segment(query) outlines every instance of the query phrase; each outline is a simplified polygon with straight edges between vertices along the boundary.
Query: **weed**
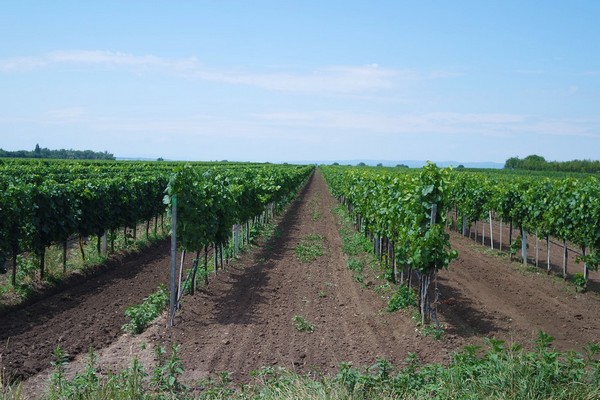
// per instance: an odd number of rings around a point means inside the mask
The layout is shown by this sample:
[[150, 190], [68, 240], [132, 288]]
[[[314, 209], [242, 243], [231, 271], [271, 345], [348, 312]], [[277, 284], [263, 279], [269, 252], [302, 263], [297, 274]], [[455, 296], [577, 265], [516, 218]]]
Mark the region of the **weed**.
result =
[[362, 234], [357, 232], [344, 232], [343, 230], [342, 234], [343, 246], [343, 250], [345, 254], [352, 255], [357, 255], [364, 251], [364, 238]]
[[379, 294], [383, 294], [389, 290], [390, 290], [392, 286], [391, 286], [390, 282], [386, 282], [384, 283], [379, 285], [374, 288], [375, 292]]
[[321, 214], [319, 210], [320, 203], [320, 199], [318, 198], [310, 201], [309, 205], [310, 211], [310, 213], [312, 221], [317, 221], [321, 218]]
[[587, 281], [583, 273], [579, 272], [578, 272], [573, 275], [571, 279], [575, 286], [577, 292], [582, 293], [580, 292], [585, 292], [586, 290]]
[[303, 317], [299, 315], [296, 315], [292, 317], [292, 321], [293, 321], [297, 330], [303, 332], [308, 332], [310, 333], [315, 331], [315, 326]]
[[318, 258], [324, 254], [323, 236], [316, 234], [305, 236], [298, 244], [294, 249], [294, 253], [301, 263], [309, 263], [314, 261]]
[[167, 289], [164, 285], [160, 285], [157, 291], [146, 298], [142, 304], [128, 307], [125, 311], [125, 315], [131, 320], [121, 328], [126, 332], [132, 334], [138, 334], [144, 331], [149, 324], [168, 306], [169, 296]]
[[444, 334], [444, 330], [440, 328], [439, 329], [436, 327], [432, 325], [426, 325], [421, 328], [421, 333], [426, 336], [430, 336], [434, 338], [436, 340], [441, 340]]
[[362, 272], [364, 269], [363, 263], [359, 260], [355, 258], [350, 258], [347, 263], [348, 268], [353, 271], [358, 272]]
[[[336, 376], [303, 375], [278, 367], [270, 366], [251, 372], [254, 382], [233, 386], [229, 372], [221, 372], [202, 381], [198, 387], [202, 391], [194, 398], [206, 400], [229, 399], [234, 398], [242, 400], [257, 399], [374, 399], [387, 400], [403, 398], [412, 399], [439, 398], [492, 399], [600, 399], [600, 374], [597, 357], [600, 352], [600, 343], [587, 345], [583, 355], [575, 352], [560, 353], [551, 347], [553, 338], [540, 331], [535, 349], [526, 352], [517, 344], [509, 346], [500, 340], [487, 339], [482, 346], [474, 345], [466, 346], [454, 355], [448, 364], [422, 364], [414, 353], [409, 353], [403, 367], [396, 367], [383, 358], [366, 367], [355, 367], [349, 363], [341, 363]], [[90, 356], [86, 370], [71, 381], [64, 376], [66, 356], [59, 348], [55, 353], [54, 369], [47, 399], [85, 398], [136, 399], [161, 399], [190, 398], [191, 393], [178, 381], [183, 369], [175, 347], [170, 357], [162, 347], [157, 353], [159, 364], [150, 380], [151, 388], [145, 384], [147, 375], [139, 361], [135, 360], [125, 370], [102, 377], [94, 368], [95, 357]], [[15, 393], [0, 387], [0, 398], [16, 399]]]
[[161, 345], [157, 346], [155, 351], [158, 362], [158, 366], [154, 369], [151, 381], [151, 385], [159, 391], [173, 394], [184, 390], [185, 386], [180, 383], [178, 379], [180, 375], [184, 372], [183, 365], [179, 356], [178, 357], [179, 345], [174, 344], [171, 348], [171, 354], [168, 358], [165, 357], [166, 351]]
[[417, 302], [417, 298], [415, 292], [410, 288], [406, 285], [402, 284], [398, 288], [396, 292], [392, 295], [388, 303], [386, 308], [388, 312], [392, 312], [412, 306], [416, 306]]

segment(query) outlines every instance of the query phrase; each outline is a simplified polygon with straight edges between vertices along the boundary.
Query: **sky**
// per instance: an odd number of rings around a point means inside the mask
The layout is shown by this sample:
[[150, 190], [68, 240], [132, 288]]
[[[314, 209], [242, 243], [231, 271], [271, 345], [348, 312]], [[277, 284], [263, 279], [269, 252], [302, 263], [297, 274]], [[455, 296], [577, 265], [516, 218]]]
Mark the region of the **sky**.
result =
[[0, 148], [7, 150], [33, 149], [36, 144], [46, 148], [108, 151], [118, 157], [162, 158], [172, 160], [213, 160], [285, 162], [319, 160], [443, 160], [504, 162], [509, 157], [539, 154], [549, 160], [600, 159], [600, 1], [454, 0], [339, 1], [328, 0], [66, 1], [0, 0]]

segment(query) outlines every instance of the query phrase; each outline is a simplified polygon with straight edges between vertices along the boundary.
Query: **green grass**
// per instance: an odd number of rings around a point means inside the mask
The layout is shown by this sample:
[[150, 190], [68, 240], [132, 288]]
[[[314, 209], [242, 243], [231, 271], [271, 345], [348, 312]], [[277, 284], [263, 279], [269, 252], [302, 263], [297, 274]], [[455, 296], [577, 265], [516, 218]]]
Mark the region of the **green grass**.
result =
[[315, 331], [316, 328], [314, 324], [311, 323], [303, 317], [299, 315], [296, 315], [292, 317], [292, 319], [297, 330], [303, 332], [307, 332], [311, 333]]
[[320, 197], [317, 197], [309, 202], [309, 208], [311, 219], [311, 220], [316, 222], [316, 221], [320, 220], [322, 216], [319, 210], [320, 202]]
[[[436, 364], [422, 364], [412, 352], [400, 368], [381, 358], [371, 366], [354, 366], [348, 363], [341, 363], [336, 374], [327, 375], [316, 372], [304, 375], [278, 367], [265, 367], [252, 373], [253, 379], [249, 384], [232, 383], [229, 372], [220, 372], [194, 385], [198, 389], [193, 391], [178, 381], [184, 369], [175, 347], [168, 357], [163, 349], [157, 351], [158, 366], [148, 372], [138, 360], [133, 360], [130, 367], [120, 371], [100, 374], [96, 366], [96, 356], [90, 352], [87, 367], [70, 380], [65, 375], [66, 355], [59, 351], [55, 353], [54, 372], [51, 377], [50, 389], [45, 398], [53, 400], [73, 398], [90, 399], [197, 399], [201, 400], [240, 399], [261, 399], [265, 400], [286, 399], [360, 400], [373, 399], [385, 400], [398, 399], [556, 399], [575, 399], [590, 400], [600, 398], [600, 343], [588, 345], [583, 354], [574, 352], [561, 353], [551, 347], [552, 338], [540, 331], [536, 347], [529, 352], [515, 344], [510, 346], [500, 340], [486, 339], [483, 346], [467, 346], [453, 355], [448, 365]], [[0, 387], [0, 399], [21, 399], [20, 387]]]
[[122, 326], [123, 331], [132, 334], [138, 334], [143, 332], [155, 318], [159, 316], [162, 311], [166, 309], [169, 301], [169, 295], [168, 291], [164, 285], [160, 285], [156, 292], [149, 295], [141, 304], [128, 307], [125, 311], [125, 316], [130, 320], [126, 324]]
[[390, 298], [388, 302], [386, 310], [389, 312], [393, 312], [398, 310], [407, 308], [412, 306], [413, 307], [417, 305], [417, 296], [414, 290], [403, 284], [398, 287], [396, 291]]
[[351, 270], [355, 272], [358, 272], [362, 273], [364, 269], [364, 266], [360, 259], [353, 258], [349, 258], [347, 263], [347, 267]]
[[314, 261], [320, 257], [325, 254], [325, 248], [323, 242], [323, 236], [316, 234], [312, 234], [306, 236], [298, 243], [294, 249], [295, 255], [301, 263], [310, 263]]

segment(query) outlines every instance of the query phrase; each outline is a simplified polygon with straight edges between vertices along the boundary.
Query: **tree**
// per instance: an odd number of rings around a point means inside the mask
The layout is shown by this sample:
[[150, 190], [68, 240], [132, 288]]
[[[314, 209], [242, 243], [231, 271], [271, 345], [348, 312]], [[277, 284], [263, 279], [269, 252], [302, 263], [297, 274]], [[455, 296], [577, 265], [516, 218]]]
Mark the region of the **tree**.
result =
[[505, 162], [504, 169], [515, 169], [519, 168], [520, 163], [520, 159], [517, 157], [511, 157]]

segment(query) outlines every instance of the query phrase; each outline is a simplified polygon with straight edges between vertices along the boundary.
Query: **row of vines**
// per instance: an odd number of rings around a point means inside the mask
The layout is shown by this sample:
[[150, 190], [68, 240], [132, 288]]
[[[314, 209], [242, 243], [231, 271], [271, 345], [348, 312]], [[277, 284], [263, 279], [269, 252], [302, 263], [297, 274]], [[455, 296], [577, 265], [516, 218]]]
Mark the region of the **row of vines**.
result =
[[457, 256], [457, 252], [450, 248], [449, 236], [445, 231], [447, 212], [449, 208], [450, 170], [437, 168], [434, 164], [428, 164], [417, 174], [396, 173], [384, 172], [380, 169], [370, 169], [335, 167], [322, 167], [323, 172], [333, 194], [339, 198], [348, 208], [354, 218], [357, 228], [374, 239], [376, 253], [386, 255], [385, 260], [391, 260], [390, 277], [392, 281], [411, 286], [413, 274], [418, 278], [419, 309], [423, 323], [429, 323], [432, 319], [438, 323], [432, 304], [435, 300], [436, 292], [432, 285], [437, 271], [448, 266], [451, 260]]
[[[51, 245], [62, 244], [64, 251], [64, 262], [66, 266], [66, 252], [68, 240], [98, 236], [98, 247], [100, 247], [100, 239], [109, 231], [112, 238], [117, 229], [125, 227], [136, 227], [140, 221], [150, 221], [163, 213], [164, 207], [162, 203], [163, 193], [168, 177], [164, 174], [130, 176], [96, 177], [91, 176], [57, 179], [42, 168], [33, 171], [24, 170], [17, 174], [9, 174], [5, 171], [0, 172], [0, 189], [4, 193], [0, 200], [0, 254], [2, 259], [10, 258], [12, 266], [12, 283], [15, 284], [17, 263], [17, 256], [22, 253], [34, 253], [39, 261], [40, 279], [44, 278], [45, 249]], [[46, 166], [47, 170], [51, 170], [52, 166]]]
[[[63, 246], [63, 262], [66, 268], [67, 246], [78, 238], [83, 256], [82, 238], [97, 237], [98, 254], [102, 238], [114, 239], [116, 230], [131, 228], [135, 237], [135, 228], [145, 220], [147, 233], [153, 219], [155, 231], [158, 218], [162, 218], [166, 211], [165, 196], [168, 187], [169, 193], [196, 190], [207, 203], [203, 205], [189, 202], [182, 196], [183, 207], [196, 208], [203, 215], [188, 222], [205, 241], [222, 242], [228, 236], [218, 225], [246, 218], [267, 202], [278, 200], [289, 184], [283, 177], [299, 169], [294, 166], [276, 166], [265, 164], [221, 163], [192, 163], [185, 167], [180, 163], [154, 162], [100, 162], [29, 160], [0, 160], [0, 189], [3, 194], [0, 198], [0, 262], [11, 264], [13, 286], [17, 275], [17, 257], [22, 254], [34, 254], [38, 260], [40, 279], [44, 278], [45, 271], [44, 264], [46, 249], [52, 245]], [[190, 235], [186, 233], [185, 246], [191, 246]], [[189, 189], [182, 188], [184, 179], [190, 181]], [[232, 201], [240, 205], [232, 208]], [[213, 222], [216, 215], [221, 222]]]
[[[204, 268], [202, 272], [206, 284], [208, 284], [208, 275], [206, 257], [209, 247], [213, 249], [215, 261], [215, 274], [217, 270], [217, 255], [219, 251], [222, 266], [223, 248], [227, 246], [237, 248], [239, 226], [245, 227], [245, 232], [249, 235], [251, 222], [258, 223], [261, 219], [272, 217], [274, 209], [287, 202], [296, 195], [298, 188], [305, 182], [313, 167], [305, 166], [298, 167], [274, 166], [259, 168], [237, 169], [217, 169], [205, 170], [187, 166], [177, 169], [170, 179], [164, 201], [169, 206], [172, 222], [172, 249], [170, 291], [170, 324], [174, 325], [175, 312], [187, 286], [193, 294], [197, 281], [200, 253], [204, 253]], [[183, 277], [186, 253], [196, 253], [185, 281]], [[176, 251], [182, 252], [178, 278], [176, 268]]]
[[600, 261], [600, 182], [595, 176], [556, 177], [528, 176], [491, 171], [452, 171], [429, 164], [420, 170], [400, 170], [387, 168], [349, 167], [332, 166], [321, 167], [332, 192], [346, 205], [353, 216], [357, 229], [373, 240], [373, 249], [383, 263], [390, 280], [410, 287], [414, 275], [419, 281], [419, 305], [423, 322], [435, 317], [435, 311], [429, 303], [436, 300], [437, 292], [429, 289], [436, 271], [447, 266], [457, 253], [451, 250], [446, 227], [452, 225], [466, 234], [467, 229], [478, 221], [499, 220], [510, 227], [509, 243], [513, 243], [512, 227], [519, 228], [520, 234], [513, 244], [520, 244], [526, 261], [526, 234], [532, 231], [537, 237], [554, 238], [564, 242], [563, 275], [567, 275], [567, 242], [581, 250], [577, 259], [583, 262], [584, 270], [582, 276], [587, 283], [590, 270], [596, 270]]
[[[577, 178], [561, 178], [514, 176], [489, 172], [457, 172], [453, 174], [451, 196], [457, 228], [462, 230], [463, 234], [475, 221], [498, 220], [507, 224], [511, 235], [513, 226], [521, 232], [516, 243], [521, 243], [522, 259], [526, 262], [527, 232], [546, 239], [549, 250], [551, 237], [562, 241], [564, 251], [562, 264], [563, 276], [567, 278], [567, 242], [581, 250], [578, 259], [583, 262], [583, 278], [587, 281], [589, 277], [589, 270], [596, 270], [600, 262], [600, 180], [593, 176]], [[548, 269], [550, 269], [550, 257], [548, 257]], [[512, 235], [508, 242], [512, 243]]]

